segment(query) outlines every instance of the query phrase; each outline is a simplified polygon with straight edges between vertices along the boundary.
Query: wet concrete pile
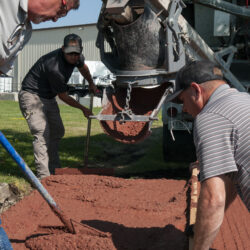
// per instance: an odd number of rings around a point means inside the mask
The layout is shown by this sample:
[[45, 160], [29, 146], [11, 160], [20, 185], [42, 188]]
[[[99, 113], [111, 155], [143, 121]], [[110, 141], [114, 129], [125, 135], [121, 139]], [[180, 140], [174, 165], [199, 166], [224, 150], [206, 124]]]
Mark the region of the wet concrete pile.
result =
[[[77, 233], [69, 234], [58, 218], [51, 210], [36, 190], [2, 214], [3, 225], [15, 250], [22, 250], [29, 249], [33, 250], [52, 249], [87, 249], [128, 249], [132, 250], [145, 249], [153, 249], [157, 250], [164, 249], [175, 250], [188, 249], [188, 238], [185, 233], [188, 214], [188, 192], [190, 183], [183, 180], [157, 179], [125, 179], [113, 177], [90, 175], [56, 175], [43, 180], [43, 185], [72, 221]], [[248, 226], [249, 214], [238, 197], [235, 202], [228, 209], [220, 232], [213, 245], [213, 249], [249, 249], [249, 240], [250, 230]]]
[[186, 181], [168, 180], [164, 179], [156, 180], [131, 179], [127, 180], [119, 178], [88, 175], [61, 175], [46, 178], [43, 182], [45, 187], [68, 216], [77, 222], [82, 222], [85, 226], [73, 222], [77, 229], [77, 234], [67, 233], [61, 222], [53, 213], [36, 190], [17, 204], [2, 214], [3, 225], [15, 249], [87, 249], [186, 249], [188, 240], [184, 232], [186, 223]]

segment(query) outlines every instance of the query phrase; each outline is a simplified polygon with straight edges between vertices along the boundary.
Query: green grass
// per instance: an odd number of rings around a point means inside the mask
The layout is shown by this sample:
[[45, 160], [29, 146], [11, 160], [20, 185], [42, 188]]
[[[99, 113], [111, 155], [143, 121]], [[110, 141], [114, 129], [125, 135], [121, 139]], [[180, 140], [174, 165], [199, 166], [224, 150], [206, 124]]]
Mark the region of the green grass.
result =
[[[186, 164], [172, 162], [168, 163], [164, 162], [162, 152], [162, 128], [161, 115], [159, 115], [159, 121], [154, 122], [152, 126], [152, 135], [142, 142], [135, 145], [129, 145], [120, 143], [103, 133], [102, 129], [97, 120], [92, 120], [90, 144], [89, 149], [89, 166], [108, 167], [114, 167], [117, 175], [136, 175], [154, 171], [167, 171], [170, 169], [183, 168]], [[83, 159], [87, 125], [87, 121], [80, 110], [61, 104], [60, 109], [61, 114], [65, 128], [65, 135], [60, 144], [60, 158], [63, 167], [76, 167], [83, 166]], [[25, 120], [20, 112], [18, 102], [8, 101], [0, 101], [0, 129], [12, 145], [21, 156], [31, 169], [35, 172], [32, 144], [32, 138]], [[0, 182], [14, 183], [18, 186], [25, 186], [26, 182], [23, 174], [17, 165], [2, 147], [0, 147]], [[100, 108], [94, 108], [93, 112], [96, 114], [100, 111]]]

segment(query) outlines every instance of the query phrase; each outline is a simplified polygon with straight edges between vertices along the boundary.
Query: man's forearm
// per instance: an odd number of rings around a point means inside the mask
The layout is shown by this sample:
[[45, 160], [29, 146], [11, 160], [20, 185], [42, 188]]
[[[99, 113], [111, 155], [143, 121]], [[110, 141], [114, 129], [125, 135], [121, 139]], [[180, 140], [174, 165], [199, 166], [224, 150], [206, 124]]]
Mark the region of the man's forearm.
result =
[[85, 74], [85, 78], [88, 82], [90, 85], [94, 84], [94, 83], [89, 71], [87, 71], [89, 72]]
[[59, 98], [66, 103], [71, 106], [75, 108], [77, 108], [83, 111], [83, 110], [85, 107], [83, 106], [74, 99], [68, 95], [64, 93], [60, 94], [58, 94]]
[[79, 68], [79, 70], [84, 78], [88, 81], [89, 85], [89, 91], [95, 94], [98, 94], [99, 92], [99, 91], [95, 84], [94, 83], [88, 67], [85, 63], [83, 66], [84, 67]]
[[201, 204], [198, 204], [198, 208], [196, 222], [194, 229], [195, 232], [194, 237], [194, 245], [193, 250], [208, 250], [216, 236], [222, 223], [224, 215], [224, 209], [223, 207], [219, 208], [210, 208], [209, 206], [205, 206]]
[[88, 67], [85, 65], [84, 65], [82, 69], [80, 71], [84, 77], [88, 82], [90, 85], [95, 83], [93, 81], [93, 80]]
[[[216, 236], [218, 232], [223, 221], [224, 216], [225, 202], [225, 190], [223, 190], [223, 183], [219, 180], [214, 180], [214, 183], [210, 181], [210, 187], [213, 186], [212, 190], [209, 189], [206, 184], [202, 186], [197, 208], [197, 214], [196, 221], [194, 229], [194, 243], [193, 250], [208, 250]], [[218, 192], [218, 195], [215, 193]]]
[[60, 99], [69, 105], [75, 108], [77, 108], [81, 110], [82, 110], [83, 113], [86, 118], [89, 118], [90, 115], [93, 115], [92, 111], [82, 105], [75, 100], [66, 93], [68, 92], [63, 92], [65, 93], [59, 93], [58, 95]]

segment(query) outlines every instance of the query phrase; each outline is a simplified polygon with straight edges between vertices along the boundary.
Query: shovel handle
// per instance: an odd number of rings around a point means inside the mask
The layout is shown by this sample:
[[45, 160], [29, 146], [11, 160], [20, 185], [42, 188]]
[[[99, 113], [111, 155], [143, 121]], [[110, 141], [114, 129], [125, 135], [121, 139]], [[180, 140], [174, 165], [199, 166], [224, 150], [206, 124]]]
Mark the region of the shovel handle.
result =
[[55, 214], [59, 217], [62, 222], [68, 229], [71, 233], [74, 233], [73, 229], [69, 226], [71, 224], [67, 221], [70, 221], [64, 216], [62, 211], [57, 205], [46, 189], [43, 186], [39, 180], [34, 174], [28, 166], [5, 137], [1, 131], [0, 132], [0, 142], [1, 144], [6, 150], [21, 169], [24, 172], [28, 179], [39, 192], [52, 209]]
[[[90, 139], [91, 127], [91, 118], [88, 118], [87, 131], [86, 139], [85, 143], [84, 160], [84, 165], [86, 168], [88, 164], [88, 160], [89, 144]], [[90, 106], [89, 108], [92, 113], [93, 107], [93, 103], [94, 95], [92, 92], [90, 95]]]
[[13, 159], [18, 165], [27, 177], [31, 183], [32, 183], [47, 202], [50, 206], [56, 206], [56, 204], [52, 197], [49, 194], [38, 179], [30, 169], [19, 154], [16, 151], [5, 137], [1, 131], [0, 132], [0, 142]]

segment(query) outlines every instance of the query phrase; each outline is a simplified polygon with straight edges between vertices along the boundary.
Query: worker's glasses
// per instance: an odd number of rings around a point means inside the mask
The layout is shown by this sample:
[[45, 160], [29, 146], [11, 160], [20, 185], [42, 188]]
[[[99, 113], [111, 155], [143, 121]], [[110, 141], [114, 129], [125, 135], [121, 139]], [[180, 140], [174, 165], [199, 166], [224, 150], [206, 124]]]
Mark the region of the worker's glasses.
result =
[[62, 3], [60, 9], [57, 13], [57, 16], [58, 18], [66, 16], [68, 12], [66, 0], [62, 0]]

